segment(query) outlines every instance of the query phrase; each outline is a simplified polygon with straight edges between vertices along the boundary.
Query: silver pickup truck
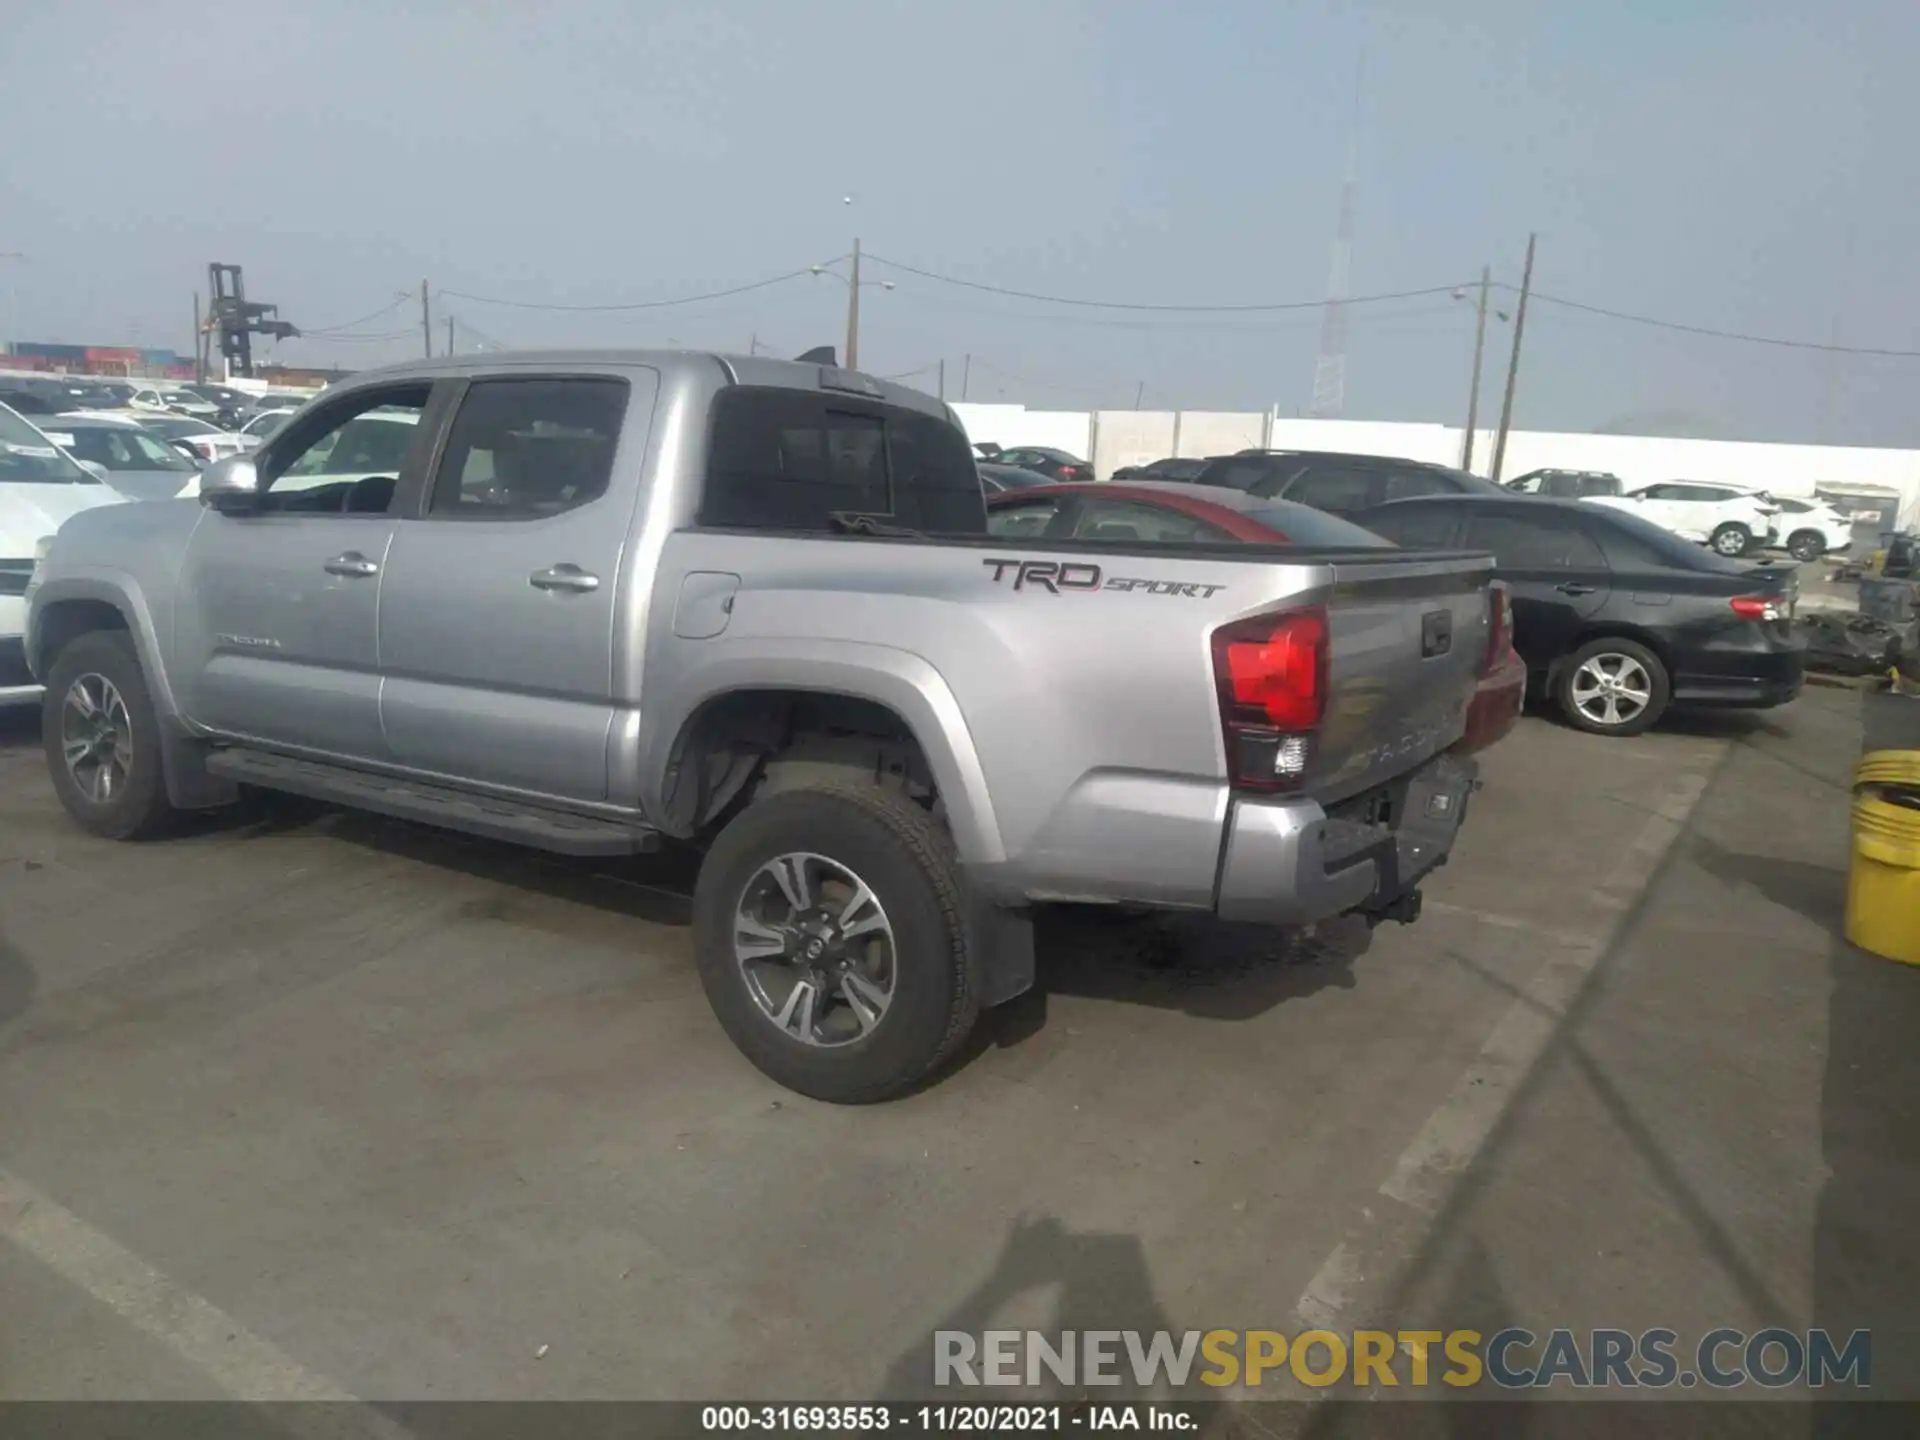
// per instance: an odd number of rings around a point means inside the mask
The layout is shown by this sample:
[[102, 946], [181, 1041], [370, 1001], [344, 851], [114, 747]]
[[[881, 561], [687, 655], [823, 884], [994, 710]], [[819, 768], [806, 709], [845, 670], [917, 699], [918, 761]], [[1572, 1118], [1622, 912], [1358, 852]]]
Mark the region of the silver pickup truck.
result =
[[1474, 783], [1472, 763], [1447, 756], [1499, 628], [1486, 557], [1399, 551], [1341, 522], [1337, 547], [1064, 542], [988, 534], [975, 462], [952, 412], [926, 395], [827, 365], [675, 352], [569, 352], [430, 361], [356, 376], [302, 409], [255, 454], [214, 465], [192, 500], [103, 507], [64, 523], [28, 582], [27, 661], [46, 688], [43, 735], [52, 781], [72, 818], [97, 835], [131, 839], [258, 786], [579, 856], [641, 853], [672, 839], [705, 847], [693, 908], [698, 970], [722, 1026], [751, 1061], [789, 1088], [831, 1101], [873, 1101], [916, 1085], [957, 1047], [980, 1013], [1033, 984], [1032, 906], [1061, 900], [1208, 911], [1233, 920], [1302, 926], [1343, 912], [1412, 920], [1421, 876], [1445, 859]]

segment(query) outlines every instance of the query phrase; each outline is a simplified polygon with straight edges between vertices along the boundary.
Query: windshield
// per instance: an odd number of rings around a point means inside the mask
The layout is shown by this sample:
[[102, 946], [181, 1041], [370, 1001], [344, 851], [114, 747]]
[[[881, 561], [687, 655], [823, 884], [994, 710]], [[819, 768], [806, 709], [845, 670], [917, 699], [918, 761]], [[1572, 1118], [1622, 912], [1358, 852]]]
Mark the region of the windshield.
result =
[[206, 422], [183, 417], [143, 417], [140, 422], [145, 428], [166, 438], [174, 439], [221, 433], [218, 428]]
[[99, 464], [110, 471], [146, 471], [195, 472], [196, 466], [165, 442], [137, 427], [76, 427], [68, 433], [67, 450], [77, 458]]
[[0, 483], [77, 484], [98, 484], [98, 480], [80, 467], [43, 434], [5, 407], [0, 407]]

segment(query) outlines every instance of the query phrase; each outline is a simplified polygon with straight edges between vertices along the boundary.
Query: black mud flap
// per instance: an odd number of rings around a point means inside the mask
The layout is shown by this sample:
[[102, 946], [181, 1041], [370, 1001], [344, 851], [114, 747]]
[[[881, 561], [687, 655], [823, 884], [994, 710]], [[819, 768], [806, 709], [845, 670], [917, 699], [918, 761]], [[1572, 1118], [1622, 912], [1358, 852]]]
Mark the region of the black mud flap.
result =
[[982, 1008], [991, 1008], [1011, 1000], [1033, 988], [1036, 976], [1034, 933], [1031, 909], [1001, 907], [971, 893], [967, 905], [968, 946], [978, 968]]

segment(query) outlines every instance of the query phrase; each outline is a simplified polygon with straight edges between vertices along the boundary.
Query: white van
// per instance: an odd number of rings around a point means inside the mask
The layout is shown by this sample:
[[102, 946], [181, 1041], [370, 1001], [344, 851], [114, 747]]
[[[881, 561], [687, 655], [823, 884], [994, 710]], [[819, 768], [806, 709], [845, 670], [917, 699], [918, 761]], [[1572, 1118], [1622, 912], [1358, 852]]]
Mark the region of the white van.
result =
[[71, 515], [99, 505], [124, 502], [125, 497], [77, 464], [43, 433], [7, 406], [0, 404], [0, 705], [36, 702], [41, 692], [26, 669], [23, 639], [26, 614], [25, 590], [42, 546]]

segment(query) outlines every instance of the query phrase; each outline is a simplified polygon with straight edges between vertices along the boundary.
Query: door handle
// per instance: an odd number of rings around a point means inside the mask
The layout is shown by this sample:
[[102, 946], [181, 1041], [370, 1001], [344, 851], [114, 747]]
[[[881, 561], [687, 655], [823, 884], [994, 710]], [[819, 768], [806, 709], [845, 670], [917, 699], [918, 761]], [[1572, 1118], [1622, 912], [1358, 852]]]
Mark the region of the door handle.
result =
[[599, 577], [570, 564], [562, 563], [533, 573], [529, 578], [529, 582], [533, 587], [549, 591], [560, 590], [583, 593], [596, 590], [600, 583]]
[[1575, 582], [1564, 582], [1555, 587], [1558, 591], [1567, 595], [1576, 597], [1590, 595], [1596, 592], [1596, 587]]
[[323, 568], [327, 573], [340, 576], [366, 578], [376, 575], [379, 570], [378, 564], [357, 552], [349, 551], [326, 561]]

